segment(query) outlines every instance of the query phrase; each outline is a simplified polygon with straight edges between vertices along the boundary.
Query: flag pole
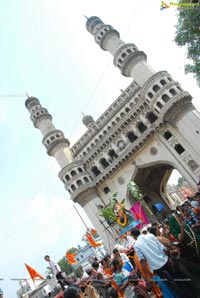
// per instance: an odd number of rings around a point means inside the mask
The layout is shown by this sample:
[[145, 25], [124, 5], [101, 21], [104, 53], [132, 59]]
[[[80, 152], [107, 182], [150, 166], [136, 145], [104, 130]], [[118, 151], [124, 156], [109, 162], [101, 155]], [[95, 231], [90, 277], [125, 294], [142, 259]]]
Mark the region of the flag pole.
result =
[[89, 229], [81, 216], [77, 209], [75, 205], [73, 203], [73, 206], [77, 213], [83, 223], [87, 230], [89, 230]]

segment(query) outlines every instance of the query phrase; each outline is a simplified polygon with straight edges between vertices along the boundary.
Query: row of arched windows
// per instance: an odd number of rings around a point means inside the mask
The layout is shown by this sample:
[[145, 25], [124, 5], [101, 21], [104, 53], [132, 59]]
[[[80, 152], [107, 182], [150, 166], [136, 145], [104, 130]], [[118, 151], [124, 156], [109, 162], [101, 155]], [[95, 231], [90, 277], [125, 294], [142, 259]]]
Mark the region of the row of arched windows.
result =
[[68, 190], [70, 194], [80, 187], [84, 185], [85, 183], [89, 183], [89, 181], [88, 177], [83, 177], [82, 179], [78, 179], [77, 181], [70, 185], [70, 188], [69, 186]]
[[48, 147], [48, 146], [56, 140], [58, 139], [62, 139], [63, 137], [63, 136], [62, 132], [58, 133], [58, 132], [54, 134], [47, 139], [45, 140], [45, 144], [44, 144], [47, 149]]
[[[124, 111], [117, 117], [116, 117], [115, 121], [112, 121], [110, 126], [109, 124], [106, 129], [98, 136], [98, 139], [96, 139], [85, 149], [87, 150], [82, 152], [83, 156], [86, 156], [95, 146], [95, 145], [99, 143], [99, 142], [112, 128], [116, 126], [118, 122], [130, 111], [130, 108], [126, 107]], [[154, 113], [150, 111], [149, 113], [148, 111], [145, 117], [147, 119], [148, 119], [151, 124], [155, 122], [158, 118]], [[141, 120], [139, 123], [138, 121], [137, 127], [140, 133], [143, 133], [147, 128], [147, 127]], [[112, 138], [116, 136], [118, 133], [119, 132], [115, 132], [111, 137], [108, 142], [112, 141]], [[121, 119], [120, 118], [121, 116]]]
[[[176, 152], [180, 155], [184, 152], [185, 152], [185, 150], [183, 146], [179, 143], [175, 144], [174, 148]], [[164, 138], [167, 140], [171, 139], [171, 137], [173, 137], [172, 133], [170, 131], [166, 131], [165, 133], [164, 131]]]
[[[150, 99], [153, 98], [154, 94], [158, 92], [162, 87], [163, 85], [164, 87], [167, 83], [172, 81], [173, 80], [169, 77], [168, 77], [165, 79], [160, 80], [160, 82], [154, 85], [153, 84], [152, 90], [148, 92], [146, 101], [150, 102], [149, 98]], [[172, 87], [169, 91], [172, 95], [176, 95], [177, 93]], [[176, 86], [176, 88], [180, 91], [182, 91], [182, 88], [180, 86]]]
[[83, 173], [84, 169], [81, 167], [76, 168], [78, 169], [73, 169], [71, 172], [66, 175], [65, 174], [64, 180], [67, 181], [68, 181], [73, 177], [81, 173]]

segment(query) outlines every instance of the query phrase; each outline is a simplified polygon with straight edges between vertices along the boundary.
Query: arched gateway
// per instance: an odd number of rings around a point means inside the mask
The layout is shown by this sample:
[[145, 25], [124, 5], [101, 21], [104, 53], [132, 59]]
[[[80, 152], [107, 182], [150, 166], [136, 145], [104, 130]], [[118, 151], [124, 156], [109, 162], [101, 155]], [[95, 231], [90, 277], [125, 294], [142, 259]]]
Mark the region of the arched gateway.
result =
[[[161, 212], [166, 215], [170, 208], [165, 191], [167, 181], [173, 169], [177, 169], [194, 189], [200, 176], [200, 115], [191, 102], [191, 95], [165, 71], [156, 72], [146, 62], [146, 54], [131, 43], [126, 44], [121, 40], [118, 32], [111, 25], [106, 25], [97, 17], [92, 17], [87, 19], [86, 28], [94, 37], [96, 42], [102, 49], [111, 53], [114, 57], [113, 64], [121, 70], [122, 75], [133, 78], [133, 82], [129, 85], [113, 103], [96, 121], [90, 116], [84, 116], [83, 123], [87, 127], [87, 131], [71, 148], [69, 141], [65, 137], [62, 131], [56, 129], [52, 122], [52, 117], [46, 109], [42, 107], [37, 98], [31, 97], [26, 100], [26, 106], [30, 113], [34, 126], [42, 131], [43, 137], [42, 142], [46, 148], [48, 154], [55, 157], [60, 166], [59, 177], [73, 200], [82, 206], [107, 247], [112, 247], [115, 237], [111, 227], [105, 225], [99, 216], [98, 205], [106, 205], [114, 192], [118, 192], [118, 197], [122, 199], [127, 196], [127, 184], [134, 179], [145, 195], [145, 200], [151, 209], [156, 202], [161, 202], [165, 208]], [[127, 204], [131, 206], [133, 202], [129, 197]]]

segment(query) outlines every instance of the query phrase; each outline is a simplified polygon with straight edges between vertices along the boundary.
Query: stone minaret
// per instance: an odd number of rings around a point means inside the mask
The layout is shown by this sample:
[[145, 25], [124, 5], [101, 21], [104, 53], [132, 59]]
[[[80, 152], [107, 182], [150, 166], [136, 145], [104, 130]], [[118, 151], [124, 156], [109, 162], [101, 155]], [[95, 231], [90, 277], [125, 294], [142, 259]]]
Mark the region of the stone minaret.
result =
[[52, 117], [46, 108], [42, 107], [39, 100], [34, 97], [29, 97], [25, 103], [26, 108], [28, 109], [31, 115], [30, 117], [35, 127], [39, 129], [42, 133], [43, 137], [42, 143], [46, 148], [48, 155], [55, 157], [61, 169], [67, 165], [72, 162], [72, 157], [71, 152], [69, 148], [70, 143], [68, 139], [66, 139], [62, 131], [55, 128], [52, 122]]
[[148, 65], [146, 61], [147, 59], [146, 54], [142, 51], [138, 50], [135, 44], [131, 43], [126, 44], [120, 39], [120, 35], [118, 31], [116, 31], [113, 27], [109, 25], [105, 25], [98, 17], [92, 16], [87, 20], [86, 25], [87, 30], [94, 36], [96, 43], [100, 45], [103, 50], [108, 51], [113, 55], [114, 59], [113, 61], [114, 65], [120, 69], [122, 74], [127, 77], [132, 77], [139, 86], [141, 86], [156, 72]]

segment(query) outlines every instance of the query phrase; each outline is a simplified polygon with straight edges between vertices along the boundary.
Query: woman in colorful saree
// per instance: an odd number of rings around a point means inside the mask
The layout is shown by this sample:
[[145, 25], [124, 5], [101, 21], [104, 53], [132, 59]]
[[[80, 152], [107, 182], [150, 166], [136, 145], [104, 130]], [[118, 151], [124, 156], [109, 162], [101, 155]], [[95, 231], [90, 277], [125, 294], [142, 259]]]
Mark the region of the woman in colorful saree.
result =
[[183, 279], [187, 280], [186, 285], [191, 291], [191, 292], [200, 294], [200, 282], [199, 284], [200, 276], [200, 235], [195, 233], [188, 224], [182, 221], [180, 215], [173, 213], [169, 219], [169, 223], [170, 233], [179, 241], [181, 249], [181, 254], [180, 259], [174, 261], [174, 265], [177, 272], [181, 275]]
[[185, 252], [187, 260], [188, 259], [194, 259], [198, 262], [200, 263], [200, 235], [196, 234], [191, 228], [188, 224], [186, 224], [182, 221], [180, 216], [174, 213], [170, 216], [169, 220], [169, 224], [170, 232], [184, 247]]

